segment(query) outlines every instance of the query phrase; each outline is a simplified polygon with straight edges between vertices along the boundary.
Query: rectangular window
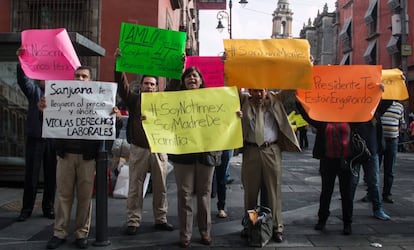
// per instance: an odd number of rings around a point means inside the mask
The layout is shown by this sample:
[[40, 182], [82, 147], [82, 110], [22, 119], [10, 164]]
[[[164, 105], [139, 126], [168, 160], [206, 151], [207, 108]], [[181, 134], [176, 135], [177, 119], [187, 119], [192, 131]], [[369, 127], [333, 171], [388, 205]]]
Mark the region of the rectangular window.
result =
[[352, 18], [350, 18], [346, 20], [340, 33], [339, 32], [339, 36], [342, 42], [342, 49], [343, 53], [346, 53], [352, 50], [352, 26]]
[[368, 8], [364, 16], [365, 23], [367, 24], [368, 32], [368, 37], [371, 37], [377, 34], [378, 14], [378, 1], [376, 0], [370, 0], [370, 3]]
[[377, 63], [377, 44], [376, 40], [374, 40], [369, 43], [367, 48], [363, 56], [367, 64], [374, 65], [378, 64]]
[[89, 38], [91, 37], [92, 17], [92, 0], [17, 0], [13, 2], [13, 31], [18, 32], [27, 29], [47, 29], [60, 28], [65, 27], [67, 31], [80, 33], [82, 35]]

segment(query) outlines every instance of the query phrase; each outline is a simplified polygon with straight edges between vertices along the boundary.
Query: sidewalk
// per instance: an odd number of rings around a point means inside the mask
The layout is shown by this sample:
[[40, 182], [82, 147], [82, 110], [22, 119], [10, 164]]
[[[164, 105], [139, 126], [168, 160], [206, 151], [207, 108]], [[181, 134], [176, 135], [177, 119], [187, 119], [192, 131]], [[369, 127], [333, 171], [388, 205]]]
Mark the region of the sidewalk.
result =
[[[354, 205], [353, 234], [349, 236], [342, 235], [341, 209], [338, 188], [336, 184], [331, 206], [331, 214], [326, 227], [326, 232], [314, 231], [313, 227], [317, 220], [320, 186], [320, 178], [318, 174], [318, 161], [311, 158], [311, 150], [306, 150], [301, 153], [283, 153], [283, 217], [285, 228], [285, 241], [281, 243], [270, 242], [264, 248], [271, 249], [372, 249], [370, 243], [380, 243], [383, 249], [414, 249], [414, 187], [412, 183], [414, 178], [414, 153], [399, 153], [397, 163], [393, 191], [395, 204], [384, 204], [385, 211], [393, 218], [389, 221], [380, 221], [372, 216], [371, 204], [359, 201], [365, 194], [365, 187], [362, 182], [358, 188]], [[95, 204], [91, 232], [89, 237], [90, 249], [178, 249], [178, 230], [171, 232], [160, 232], [153, 230], [152, 201], [152, 194], [147, 194], [144, 204], [143, 221], [137, 236], [124, 236], [126, 199], [108, 198], [108, 238], [110, 245], [104, 246], [96, 246], [93, 244], [106, 242], [95, 242], [96, 231]], [[1, 187], [0, 192], [0, 250], [45, 249], [47, 242], [52, 235], [54, 221], [41, 217], [41, 192], [39, 195], [35, 210], [31, 218], [24, 222], [14, 222], [20, 211], [22, 192], [22, 188], [13, 188]], [[226, 207], [229, 217], [225, 219], [216, 218], [216, 199], [212, 199], [212, 231], [213, 245], [207, 247], [198, 243], [199, 238], [198, 229], [194, 227], [193, 232], [192, 248], [201, 249], [240, 249], [247, 248], [245, 240], [240, 238], [241, 220], [244, 212], [243, 205], [243, 191], [240, 179], [241, 155], [231, 159], [231, 176], [236, 180], [228, 186]], [[173, 172], [167, 179], [169, 208], [168, 219], [173, 225], [178, 226], [175, 179]], [[67, 242], [58, 249], [76, 249], [71, 235]]]

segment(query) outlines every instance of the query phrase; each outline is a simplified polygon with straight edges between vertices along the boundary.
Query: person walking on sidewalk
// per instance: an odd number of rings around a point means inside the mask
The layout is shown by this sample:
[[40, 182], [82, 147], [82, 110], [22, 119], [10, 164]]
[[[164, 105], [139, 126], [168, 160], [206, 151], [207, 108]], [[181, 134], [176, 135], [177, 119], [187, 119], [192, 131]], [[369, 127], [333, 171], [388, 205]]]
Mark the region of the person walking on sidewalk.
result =
[[[244, 144], [241, 178], [244, 189], [244, 206], [245, 210], [251, 209], [257, 206], [258, 202], [258, 197], [261, 185], [264, 184], [268, 195], [267, 200], [272, 211], [273, 223], [273, 237], [276, 242], [283, 242], [282, 206], [281, 189], [281, 174], [282, 170], [281, 161], [281, 151], [300, 152], [300, 148], [295, 134], [290, 124], [285, 110], [283, 106], [282, 101], [284, 94], [280, 93], [268, 93], [267, 89], [249, 89], [249, 95], [241, 93], [240, 97], [243, 116], [242, 121]], [[246, 236], [247, 230], [245, 227], [242, 232], [242, 236]]]
[[[150, 76], [146, 75], [142, 76], [139, 86], [140, 92], [138, 93], [132, 90], [125, 73], [115, 72], [115, 80], [118, 84], [118, 93], [127, 106], [129, 112], [129, 116], [127, 126], [127, 140], [130, 144], [129, 167], [129, 188], [127, 202], [127, 225], [126, 234], [131, 235], [137, 234], [142, 218], [142, 211], [144, 199], [143, 194], [144, 183], [147, 173], [151, 172], [153, 199], [153, 213], [155, 222], [154, 226], [155, 230], [173, 231], [174, 227], [167, 220], [168, 205], [167, 200], [167, 190], [166, 181], [168, 170], [168, 161], [167, 154], [163, 153], [151, 153], [149, 145], [142, 123], [145, 118], [141, 113], [141, 92], [156, 92], [158, 89], [158, 78], [154, 76]], [[121, 56], [118, 48], [114, 56]]]
[[[28, 78], [23, 71], [20, 64], [17, 64], [17, 82], [20, 88], [28, 100], [28, 109], [25, 127], [25, 168], [24, 187], [22, 207], [20, 214], [17, 219], [18, 222], [24, 221], [31, 216], [35, 203], [38, 185], [39, 176], [41, 168], [43, 167], [43, 191], [42, 206], [43, 216], [49, 219], [55, 219], [54, 208], [54, 203], [56, 187], [56, 155], [54, 139], [46, 138], [42, 138], [42, 114], [37, 105], [44, 93], [45, 81], [41, 80], [40, 81]], [[19, 48], [16, 54], [19, 56], [24, 53], [24, 49]]]

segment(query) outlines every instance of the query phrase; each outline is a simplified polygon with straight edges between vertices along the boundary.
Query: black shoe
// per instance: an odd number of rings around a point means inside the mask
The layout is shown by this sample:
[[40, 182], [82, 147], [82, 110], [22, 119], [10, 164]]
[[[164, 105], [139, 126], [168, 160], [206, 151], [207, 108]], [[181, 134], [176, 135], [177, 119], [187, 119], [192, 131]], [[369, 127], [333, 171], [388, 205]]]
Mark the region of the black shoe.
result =
[[16, 221], [18, 222], [22, 222], [27, 220], [30, 216], [31, 215], [26, 213], [22, 213], [17, 217]]
[[47, 245], [47, 249], [55, 249], [59, 247], [61, 245], [66, 241], [65, 239], [61, 239], [55, 236], [54, 236], [48, 241]]
[[393, 199], [389, 196], [384, 196], [383, 198], [383, 202], [388, 203], [392, 203], [390, 204], [394, 203]]
[[314, 226], [314, 230], [321, 231], [323, 231], [325, 229], [326, 221], [323, 221], [319, 220], [317, 224]]
[[84, 249], [88, 248], [88, 239], [86, 238], [79, 238], [75, 240], [75, 245], [80, 249]]
[[273, 238], [275, 242], [280, 243], [283, 241], [283, 233], [281, 232], [274, 232], [273, 234]]
[[365, 196], [360, 200], [363, 202], [371, 202], [371, 200], [367, 195]]
[[132, 226], [128, 226], [125, 232], [127, 235], [136, 235], [138, 231], [138, 229], [139, 227]]
[[247, 238], [248, 236], [248, 229], [247, 228], [243, 228], [243, 229], [240, 234], [241, 238]]
[[352, 229], [351, 224], [344, 224], [343, 233], [345, 235], [351, 235], [352, 233]]
[[48, 212], [43, 212], [43, 216], [47, 218], [52, 220], [55, 219], [55, 215], [54, 211], [46, 211]]
[[167, 231], [173, 231], [174, 229], [173, 225], [168, 223], [162, 223], [160, 224], [155, 224], [154, 227], [156, 230]]
[[227, 180], [226, 184], [229, 185], [233, 183], [234, 181], [235, 180], [231, 178]]

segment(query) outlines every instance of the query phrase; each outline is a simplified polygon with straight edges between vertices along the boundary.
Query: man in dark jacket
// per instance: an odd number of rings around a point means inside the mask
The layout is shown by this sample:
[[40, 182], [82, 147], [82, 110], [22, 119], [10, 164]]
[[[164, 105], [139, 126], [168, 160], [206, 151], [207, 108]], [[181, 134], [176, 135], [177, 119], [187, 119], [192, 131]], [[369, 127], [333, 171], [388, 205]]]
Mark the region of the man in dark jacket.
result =
[[166, 153], [152, 153], [142, 124], [143, 118], [141, 112], [141, 92], [154, 92], [158, 90], [158, 78], [154, 76], [143, 76], [139, 85], [139, 94], [132, 90], [125, 73], [115, 72], [115, 80], [118, 84], [118, 93], [128, 107], [129, 115], [127, 126], [127, 139], [130, 144], [129, 167], [129, 187], [127, 205], [127, 228], [125, 233], [129, 235], [136, 235], [141, 224], [143, 201], [144, 201], [143, 192], [144, 181], [148, 172], [151, 172], [152, 187], [153, 193], [153, 211], [155, 223], [154, 228], [158, 230], [173, 231], [174, 227], [167, 220], [167, 213], [168, 209], [166, 180], [168, 171], [168, 159]]
[[[40, 170], [43, 166], [44, 185], [42, 203], [43, 216], [50, 219], [55, 219], [54, 210], [54, 206], [56, 179], [56, 154], [53, 139], [42, 138], [42, 115], [37, 106], [37, 105], [44, 93], [44, 81], [40, 81], [28, 78], [24, 73], [19, 63], [17, 66], [17, 81], [20, 88], [28, 100], [28, 109], [25, 130], [25, 171], [24, 188], [22, 209], [16, 221], [24, 221], [31, 216], [34, 206], [36, 198]], [[21, 54], [23, 50], [18, 50], [17, 55]]]

